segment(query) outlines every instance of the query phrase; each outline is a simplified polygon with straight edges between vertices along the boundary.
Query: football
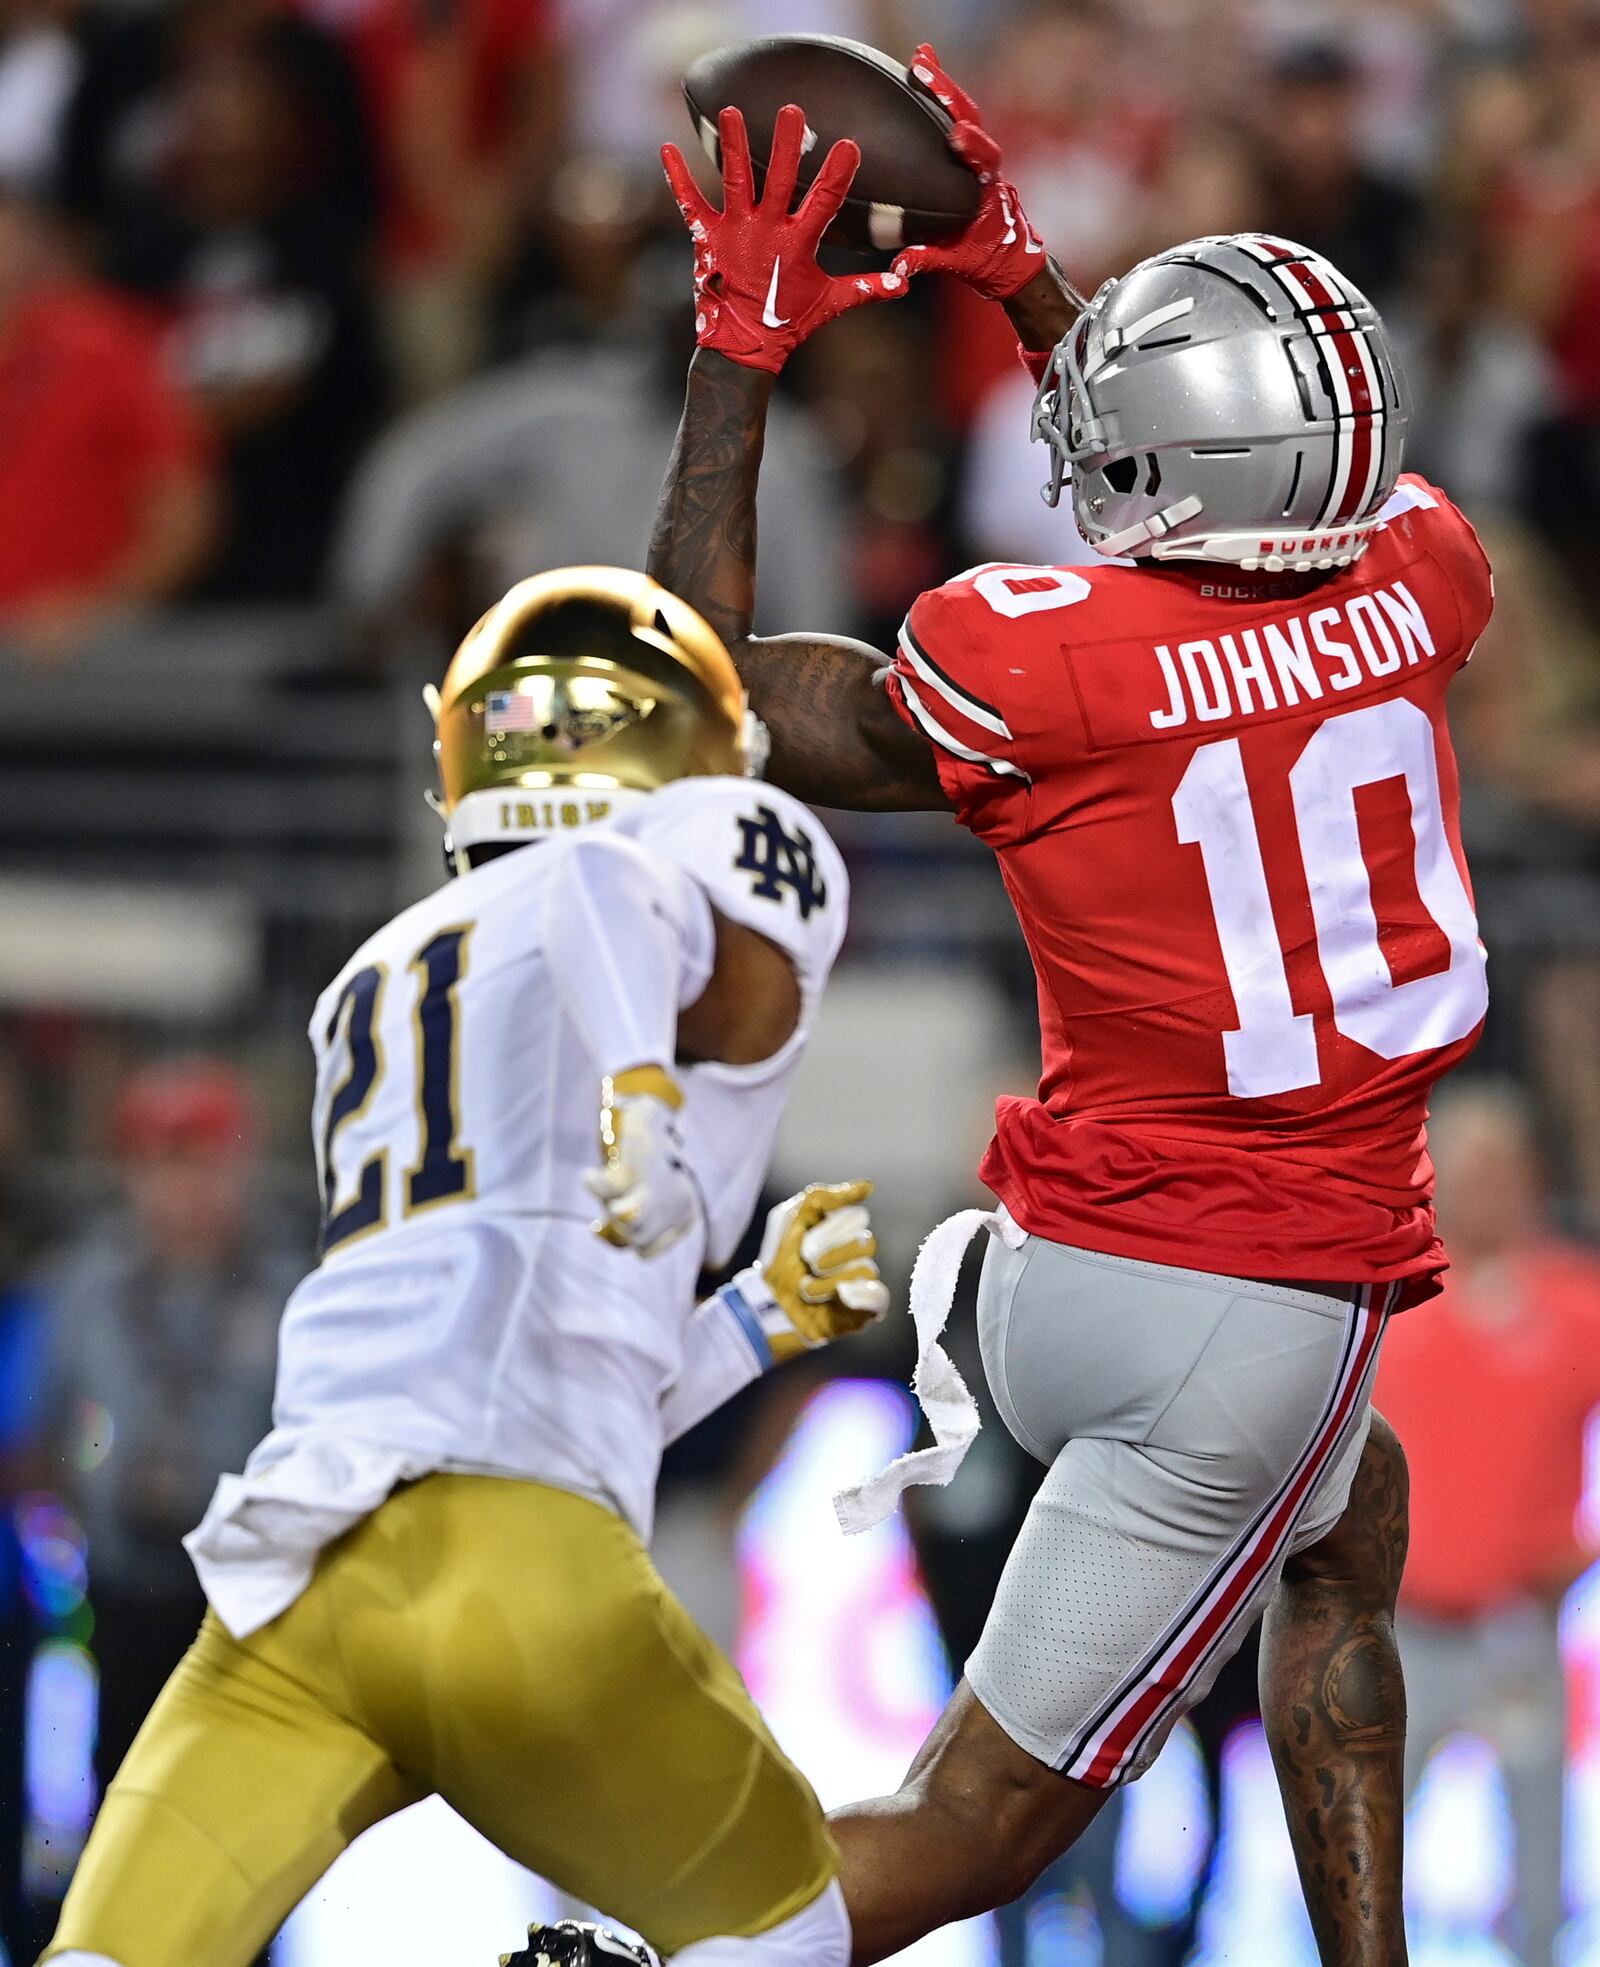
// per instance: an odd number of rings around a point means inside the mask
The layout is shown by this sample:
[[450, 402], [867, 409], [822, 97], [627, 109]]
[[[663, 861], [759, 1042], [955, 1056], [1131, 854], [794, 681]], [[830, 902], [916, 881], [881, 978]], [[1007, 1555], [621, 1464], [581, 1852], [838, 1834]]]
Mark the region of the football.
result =
[[905, 245], [936, 241], [957, 232], [977, 214], [980, 184], [948, 145], [951, 117], [903, 64], [864, 44], [839, 37], [797, 34], [753, 39], [718, 48], [697, 59], [684, 78], [684, 94], [699, 139], [714, 163], [720, 164], [717, 118], [724, 107], [735, 106], [744, 114], [758, 186], [765, 172], [777, 111], [793, 102], [807, 115], [808, 139], [796, 195], [802, 196], [835, 141], [850, 136], [861, 146], [861, 163], [850, 194], [828, 232], [829, 243], [893, 253]]

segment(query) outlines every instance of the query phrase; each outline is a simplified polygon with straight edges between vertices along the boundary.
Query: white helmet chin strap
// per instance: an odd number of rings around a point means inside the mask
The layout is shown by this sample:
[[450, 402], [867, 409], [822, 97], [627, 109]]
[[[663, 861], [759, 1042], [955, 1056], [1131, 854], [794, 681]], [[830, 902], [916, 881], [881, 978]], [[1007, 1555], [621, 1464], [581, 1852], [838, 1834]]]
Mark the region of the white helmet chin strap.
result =
[[1200, 560], [1238, 566], [1241, 570], [1273, 573], [1324, 571], [1352, 564], [1368, 549], [1376, 520], [1329, 531], [1270, 536], [1258, 531], [1193, 536], [1175, 542], [1166, 536], [1175, 528], [1198, 516], [1204, 509], [1199, 496], [1191, 496], [1116, 534], [1090, 541], [1095, 551], [1109, 558], [1123, 557], [1148, 544], [1151, 558], [1159, 561]]
[[[1151, 541], [1160, 542], [1176, 527], [1199, 515], [1203, 508], [1203, 501], [1197, 496], [1192, 495], [1152, 515], [1119, 533], [1091, 542], [1096, 551], [1109, 557], [1122, 556]], [[1159, 556], [1161, 549], [1159, 545], [1154, 550]]]

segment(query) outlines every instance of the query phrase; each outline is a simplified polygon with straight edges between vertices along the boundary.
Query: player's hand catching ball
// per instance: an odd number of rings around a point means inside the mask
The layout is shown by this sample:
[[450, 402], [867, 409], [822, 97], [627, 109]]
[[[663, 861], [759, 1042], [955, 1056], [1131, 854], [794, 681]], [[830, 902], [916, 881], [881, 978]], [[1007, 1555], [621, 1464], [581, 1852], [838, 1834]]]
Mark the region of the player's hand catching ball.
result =
[[757, 201], [747, 133], [741, 111], [729, 106], [718, 117], [724, 204], [720, 213], [701, 193], [678, 146], [665, 143], [661, 154], [669, 183], [693, 239], [697, 343], [742, 365], [777, 373], [793, 350], [827, 322], [860, 305], [904, 294], [907, 282], [899, 270], [831, 277], [818, 266], [816, 256], [822, 236], [842, 205], [860, 161], [859, 147], [849, 139], [834, 144], [797, 211], [790, 213], [806, 137], [806, 120], [800, 108], [791, 104], [779, 110], [762, 197]]
[[943, 272], [956, 276], [986, 298], [1005, 302], [1046, 268], [1044, 244], [1024, 213], [1015, 187], [1003, 175], [1000, 146], [985, 128], [978, 105], [943, 69], [931, 44], [918, 46], [911, 65], [912, 77], [956, 119], [948, 140], [984, 189], [978, 213], [960, 233], [940, 243], [907, 247], [894, 261], [894, 270], [909, 279], [925, 272]]
[[829, 1343], [883, 1317], [890, 1297], [876, 1265], [876, 1241], [866, 1204], [874, 1185], [865, 1180], [839, 1184], [812, 1184], [770, 1211], [757, 1264], [736, 1280], [744, 1299], [758, 1315], [775, 1363]]
[[678, 1121], [683, 1094], [669, 1074], [657, 1066], [641, 1066], [602, 1081], [599, 1166], [583, 1174], [584, 1184], [602, 1207], [594, 1230], [604, 1241], [651, 1259], [663, 1253], [698, 1224], [703, 1213], [700, 1196], [688, 1167]]

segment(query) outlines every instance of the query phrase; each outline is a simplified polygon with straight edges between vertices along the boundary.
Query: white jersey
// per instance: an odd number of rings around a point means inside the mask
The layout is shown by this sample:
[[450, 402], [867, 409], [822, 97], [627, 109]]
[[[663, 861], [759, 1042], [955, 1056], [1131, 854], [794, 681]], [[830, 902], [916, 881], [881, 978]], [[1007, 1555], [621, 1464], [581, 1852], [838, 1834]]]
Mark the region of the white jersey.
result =
[[[708, 1214], [705, 1229], [651, 1262], [600, 1242], [581, 1174], [597, 1161], [598, 1072], [560, 1006], [541, 945], [542, 890], [579, 833], [528, 846], [464, 875], [404, 912], [360, 947], [318, 1001], [309, 1032], [318, 1062], [313, 1124], [324, 1203], [324, 1259], [291, 1296], [282, 1325], [273, 1429], [240, 1478], [226, 1476], [189, 1549], [217, 1612], [241, 1636], [294, 1601], [322, 1547], [378, 1505], [396, 1482], [446, 1468], [551, 1481], [607, 1501], [648, 1537], [662, 1440], [660, 1399], [677, 1374], [698, 1269], [732, 1254], [758, 1199], [789, 1084], [844, 931], [849, 883], [836, 847], [809, 810], [776, 788], [740, 779], [677, 781], [602, 824], [687, 874], [721, 915], [757, 930], [791, 956], [802, 991], [799, 1027], [777, 1054], [756, 1066], [680, 1065], [682, 1138]], [[715, 962], [714, 933], [708, 917], [686, 933], [682, 1003], [700, 994]]]

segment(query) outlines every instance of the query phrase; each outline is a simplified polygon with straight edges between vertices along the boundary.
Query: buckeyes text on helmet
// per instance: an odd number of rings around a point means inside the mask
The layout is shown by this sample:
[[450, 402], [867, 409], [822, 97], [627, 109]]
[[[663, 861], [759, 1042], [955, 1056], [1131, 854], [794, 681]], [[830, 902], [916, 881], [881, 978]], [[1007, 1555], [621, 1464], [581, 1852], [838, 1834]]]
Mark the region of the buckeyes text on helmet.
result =
[[1158, 254], [1102, 288], [1052, 356], [1035, 408], [1035, 433], [1051, 450], [1054, 468], [1044, 496], [1054, 504], [1070, 471], [1075, 516], [1088, 543], [1109, 557], [1213, 561], [1269, 571], [1328, 569], [1357, 559], [1399, 475], [1410, 404], [1384, 323], [1366, 298], [1321, 255], [1269, 235], [1241, 234], [1195, 240]]

